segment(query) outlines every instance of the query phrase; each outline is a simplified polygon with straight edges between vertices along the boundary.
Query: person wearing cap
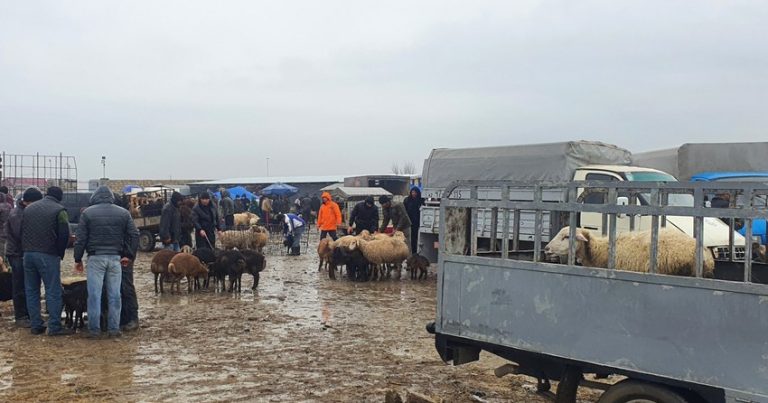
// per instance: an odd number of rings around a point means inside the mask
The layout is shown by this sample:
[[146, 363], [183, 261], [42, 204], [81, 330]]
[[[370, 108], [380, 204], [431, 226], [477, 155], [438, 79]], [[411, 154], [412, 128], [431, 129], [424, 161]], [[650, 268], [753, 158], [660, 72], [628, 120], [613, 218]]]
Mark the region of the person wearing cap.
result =
[[354, 232], [355, 236], [359, 234], [364, 230], [368, 230], [372, 234], [378, 229], [379, 217], [378, 207], [375, 206], [373, 197], [369, 196], [365, 200], [356, 204], [350, 215], [348, 231], [350, 233]]
[[159, 230], [159, 236], [166, 249], [169, 249], [175, 251], [180, 251], [180, 247], [179, 243], [181, 238], [181, 218], [179, 208], [183, 200], [183, 196], [179, 193], [174, 191], [171, 196], [170, 201], [165, 204], [162, 209]]
[[138, 231], [128, 211], [114, 204], [114, 197], [108, 186], [100, 186], [90, 198], [90, 206], [83, 211], [78, 224], [74, 252], [75, 271], [83, 273], [83, 255], [87, 252], [87, 279], [88, 297], [87, 304], [89, 337], [96, 338], [101, 337], [101, 323], [102, 289], [106, 285], [108, 311], [107, 330], [110, 337], [120, 337], [120, 317], [122, 308], [121, 291], [122, 267], [127, 267], [135, 257], [138, 247]]
[[324, 191], [321, 196], [322, 204], [319, 209], [317, 224], [318, 228], [321, 232], [320, 239], [324, 239], [326, 236], [330, 236], [333, 240], [337, 240], [337, 230], [338, 226], [342, 221], [340, 207], [332, 199], [330, 193]]
[[402, 231], [405, 236], [407, 245], [411, 246], [411, 222], [408, 216], [405, 206], [400, 202], [393, 202], [389, 196], [384, 195], [379, 198], [379, 202], [382, 207], [383, 220], [378, 232], [384, 232], [390, 221], [391, 221], [395, 231]]
[[10, 213], [7, 221], [5, 225], [5, 230], [7, 235], [6, 254], [9, 263], [12, 269], [12, 295], [14, 311], [15, 324], [17, 327], [30, 328], [30, 323], [26, 300], [22, 242], [22, 229], [23, 215], [25, 207], [43, 198], [42, 192], [37, 187], [30, 187], [16, 197], [16, 206]]
[[418, 252], [418, 232], [420, 224], [420, 208], [424, 205], [424, 201], [421, 195], [421, 191], [419, 187], [414, 185], [410, 188], [409, 196], [405, 199], [403, 203], [408, 214], [411, 224], [410, 244], [411, 252], [414, 254]]
[[195, 230], [196, 248], [207, 248], [211, 249], [215, 248], [216, 238], [216, 233], [221, 230], [219, 222], [218, 213], [217, 209], [212, 206], [211, 199], [211, 195], [207, 192], [201, 192], [198, 197], [198, 202], [192, 210], [192, 219]]
[[31, 323], [31, 333], [37, 335], [44, 333], [46, 328], [42, 321], [40, 301], [40, 286], [42, 281], [45, 288], [46, 306], [49, 314], [48, 323], [48, 335], [53, 336], [72, 334], [74, 329], [61, 327], [62, 293], [60, 269], [61, 261], [64, 257], [70, 236], [68, 215], [65, 208], [60, 204], [64, 194], [61, 188], [54, 186], [47, 189], [46, 196], [40, 200], [27, 206], [24, 210], [22, 221], [22, 243], [26, 301]]

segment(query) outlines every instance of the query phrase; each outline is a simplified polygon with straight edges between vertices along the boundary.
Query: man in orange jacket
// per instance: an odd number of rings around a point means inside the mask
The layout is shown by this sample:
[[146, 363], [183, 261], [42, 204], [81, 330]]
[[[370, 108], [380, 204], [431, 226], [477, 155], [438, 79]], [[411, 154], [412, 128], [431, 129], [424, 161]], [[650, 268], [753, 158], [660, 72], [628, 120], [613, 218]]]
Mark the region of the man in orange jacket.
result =
[[337, 227], [342, 221], [342, 217], [340, 209], [337, 203], [332, 200], [331, 195], [327, 192], [323, 192], [321, 197], [322, 201], [322, 204], [319, 210], [317, 221], [317, 225], [321, 232], [320, 239], [325, 238], [327, 234], [335, 241], [337, 238]]

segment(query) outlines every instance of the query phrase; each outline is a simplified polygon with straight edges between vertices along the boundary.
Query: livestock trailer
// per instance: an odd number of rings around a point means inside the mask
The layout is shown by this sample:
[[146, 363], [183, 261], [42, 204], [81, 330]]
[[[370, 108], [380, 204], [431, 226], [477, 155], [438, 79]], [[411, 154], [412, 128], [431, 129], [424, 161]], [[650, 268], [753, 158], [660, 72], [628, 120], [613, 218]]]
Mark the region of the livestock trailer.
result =
[[[745, 205], [737, 208], [704, 208], [704, 196], [714, 184], [710, 183], [586, 182], [540, 183], [523, 182], [473, 181], [449, 185], [441, 200], [440, 244], [436, 320], [426, 327], [434, 336], [440, 358], [458, 365], [478, 360], [482, 349], [512, 362], [496, 370], [499, 376], [513, 372], [538, 378], [539, 391], [549, 390], [551, 380], [558, 380], [556, 402], [573, 402], [579, 385], [605, 390], [599, 402], [768, 402], [768, 278], [765, 264], [751, 259], [717, 261], [714, 278], [702, 278], [704, 253], [713, 253], [702, 245], [707, 217], [743, 218], [750, 238], [751, 221], [768, 216], [766, 208], [754, 208], [749, 200], [768, 194], [768, 185], [728, 183], [727, 188], [747, 196]], [[666, 215], [687, 216], [694, 218], [696, 253], [689, 257], [694, 265], [693, 276], [671, 276], [657, 273], [666, 262], [656, 257], [663, 246], [658, 244], [659, 229], [667, 225]], [[631, 272], [615, 266], [616, 217], [648, 215], [654, 221], [638, 258], [648, 259], [648, 272]], [[608, 221], [607, 268], [582, 267], [577, 263], [575, 238], [577, 215], [583, 212], [602, 214]], [[562, 226], [569, 225], [569, 254], [563, 262], [546, 261], [543, 252], [543, 215], [562, 217]], [[493, 250], [478, 249], [478, 222], [484, 209], [501, 222], [500, 236], [491, 230]], [[518, 230], [522, 211], [535, 217], [533, 249], [519, 249]], [[582, 204], [576, 198], [581, 188], [607, 193], [605, 204]], [[642, 195], [649, 201], [648, 205], [619, 204], [619, 193]], [[680, 194], [690, 195], [691, 205], [668, 205], [668, 199]], [[561, 192], [559, 202], [549, 202], [543, 195], [549, 192]], [[583, 374], [594, 374], [597, 379], [609, 377], [610, 382], [585, 381]], [[461, 198], [453, 194], [456, 189], [469, 189]], [[527, 201], [509, 195], [531, 194]], [[751, 256], [751, 245], [746, 243], [747, 256]]]

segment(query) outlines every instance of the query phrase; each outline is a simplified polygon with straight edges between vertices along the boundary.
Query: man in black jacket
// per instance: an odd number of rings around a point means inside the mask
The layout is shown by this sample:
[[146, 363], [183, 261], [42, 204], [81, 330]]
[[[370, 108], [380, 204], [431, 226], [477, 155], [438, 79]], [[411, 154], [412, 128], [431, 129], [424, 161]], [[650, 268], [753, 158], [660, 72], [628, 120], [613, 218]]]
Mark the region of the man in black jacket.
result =
[[197, 248], [207, 248], [211, 249], [215, 248], [216, 238], [216, 232], [220, 230], [220, 226], [219, 222], [217, 209], [214, 208], [211, 202], [211, 195], [207, 192], [202, 192], [198, 197], [198, 202], [192, 210], [192, 219], [195, 231], [196, 245]]
[[412, 186], [408, 197], [403, 202], [404, 205], [411, 223], [410, 245], [412, 253], [418, 253], [418, 233], [420, 225], [420, 209], [424, 204], [421, 194], [421, 191], [418, 186]]
[[48, 334], [52, 336], [71, 334], [73, 329], [66, 329], [61, 327], [62, 295], [60, 265], [65, 253], [69, 240], [69, 220], [66, 210], [60, 203], [63, 197], [63, 191], [58, 187], [54, 186], [47, 189], [46, 195], [43, 199], [28, 206], [24, 209], [22, 221], [22, 243], [26, 298], [27, 306], [31, 321], [31, 332], [36, 335], [44, 333], [46, 329], [42, 322], [40, 302], [40, 284], [43, 283], [45, 287], [46, 304], [49, 315], [48, 324]]
[[162, 209], [159, 233], [160, 238], [166, 249], [177, 251], [180, 251], [180, 247], [179, 242], [181, 238], [181, 218], [179, 210], [183, 197], [180, 193], [174, 191], [169, 202], [164, 205]]
[[356, 204], [351, 213], [349, 223], [348, 232], [352, 233], [354, 225], [354, 234], [356, 235], [360, 234], [363, 230], [368, 230], [370, 233], [374, 233], [378, 228], [379, 220], [379, 212], [377, 207], [375, 206], [373, 197], [369, 196], [363, 201]]
[[101, 186], [93, 194], [90, 200], [91, 206], [82, 212], [78, 226], [74, 252], [75, 269], [81, 273], [83, 269], [82, 260], [84, 253], [88, 253], [87, 285], [88, 289], [88, 328], [91, 337], [99, 337], [101, 332], [100, 322], [102, 299], [102, 288], [106, 280], [108, 311], [107, 329], [109, 336], [116, 337], [120, 335], [121, 292], [122, 266], [128, 266], [135, 257], [138, 245], [138, 232], [128, 211], [115, 205], [113, 194], [107, 186]]
[[11, 212], [5, 226], [7, 236], [6, 253], [9, 262], [12, 268], [12, 287], [15, 324], [17, 327], [30, 328], [29, 314], [27, 309], [25, 287], [23, 260], [22, 239], [22, 223], [24, 208], [28, 205], [40, 200], [43, 198], [42, 192], [36, 187], [32, 187], [25, 190], [23, 194], [16, 198], [16, 206]]

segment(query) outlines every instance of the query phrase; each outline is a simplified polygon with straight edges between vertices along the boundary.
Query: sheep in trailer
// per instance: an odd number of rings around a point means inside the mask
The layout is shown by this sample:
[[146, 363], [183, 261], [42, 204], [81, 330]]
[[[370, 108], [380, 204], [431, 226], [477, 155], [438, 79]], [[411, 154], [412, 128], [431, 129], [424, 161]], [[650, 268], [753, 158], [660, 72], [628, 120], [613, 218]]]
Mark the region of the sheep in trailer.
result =
[[[695, 260], [696, 243], [694, 239], [678, 230], [669, 228], [660, 228], [658, 234], [657, 263], [657, 273], [663, 274], [687, 276], [695, 276]], [[650, 252], [651, 230], [627, 232], [617, 234], [615, 246], [615, 269], [639, 272], [648, 272], [650, 263]], [[594, 235], [584, 229], [576, 228], [576, 256], [583, 266], [592, 267], [607, 268], [608, 262], [608, 238]], [[556, 255], [567, 258], [569, 246], [569, 227], [564, 227], [545, 247], [545, 253], [549, 256]], [[714, 267], [714, 260], [712, 254], [705, 249], [703, 263], [703, 277], [713, 277]]]
[[151, 261], [150, 268], [151, 271], [154, 275], [155, 292], [158, 293], [158, 281], [159, 283], [159, 292], [163, 294], [163, 283], [167, 271], [168, 265], [173, 257], [180, 252], [164, 249], [157, 252], [153, 257]]

